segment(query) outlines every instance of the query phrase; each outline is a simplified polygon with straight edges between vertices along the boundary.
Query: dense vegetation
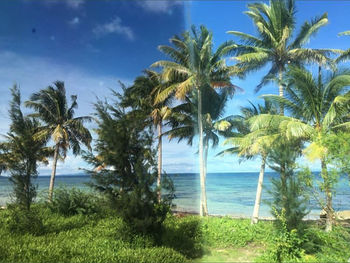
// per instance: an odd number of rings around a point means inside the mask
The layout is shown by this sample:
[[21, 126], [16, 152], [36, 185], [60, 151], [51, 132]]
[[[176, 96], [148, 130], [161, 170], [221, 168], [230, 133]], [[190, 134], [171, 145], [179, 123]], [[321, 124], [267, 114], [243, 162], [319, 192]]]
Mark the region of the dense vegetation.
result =
[[[69, 103], [64, 82], [59, 81], [33, 94], [24, 104], [31, 112], [23, 115], [20, 90], [13, 86], [9, 114], [11, 122], [7, 136], [0, 144], [0, 168], [9, 172], [15, 199], [0, 215], [0, 240], [0, 256], [2, 262], [182, 262], [200, 259], [215, 260], [215, 255], [221, 248], [236, 254], [238, 248], [245, 247], [255, 249], [259, 255], [250, 256], [248, 260], [280, 262], [301, 261], [316, 262], [345, 261], [349, 259], [350, 230], [337, 224], [333, 203], [336, 183], [341, 173], [350, 173], [350, 139], [350, 71], [339, 63], [349, 59], [349, 51], [305, 48], [305, 43], [329, 22], [326, 14], [306, 22], [296, 34], [296, 6], [293, 0], [272, 0], [268, 3], [250, 3], [246, 13], [252, 20], [257, 32], [256, 36], [236, 31], [227, 32], [240, 38], [238, 42], [228, 41], [214, 49], [213, 34], [203, 25], [172, 37], [169, 46], [158, 46], [167, 59], [155, 62], [129, 87], [122, 85], [123, 93], [113, 91], [108, 100], [98, 100], [94, 105], [95, 115], [75, 117], [75, 110], [78, 106], [78, 95], [72, 95]], [[219, 154], [235, 154], [244, 159], [261, 157], [261, 166], [252, 221], [204, 217], [209, 215], [206, 194], [207, 157], [210, 146], [215, 147], [223, 136], [231, 147]], [[173, 186], [162, 169], [162, 139], [165, 135], [170, 139], [186, 140], [190, 145], [198, 138], [201, 195], [200, 200], [200, 217], [193, 216], [178, 218], [170, 214], [174, 195]], [[243, 77], [268, 65], [270, 69], [255, 90], [259, 90], [269, 82], [278, 85], [278, 95], [268, 94], [262, 96], [266, 104], [241, 108], [241, 115], [224, 117], [226, 104], [240, 88], [233, 84], [234, 77]], [[90, 185], [95, 191], [88, 194], [79, 190], [54, 189], [57, 162], [65, 160], [68, 150], [75, 155], [80, 154], [93, 167], [86, 171], [91, 177]], [[280, 174], [273, 180], [270, 207], [276, 222], [258, 222], [265, 165]], [[47, 200], [33, 205], [37, 193], [33, 180], [38, 174], [37, 167], [40, 162], [47, 163], [52, 156], [52, 172]], [[302, 220], [308, 213], [308, 200], [316, 195], [327, 220], [311, 223]], [[299, 157], [320, 161], [321, 180], [317, 185], [308, 167], [300, 167], [297, 161]], [[94, 121], [95, 141], [84, 123]], [[226, 64], [226, 58], [232, 58], [238, 63], [231, 65]]]

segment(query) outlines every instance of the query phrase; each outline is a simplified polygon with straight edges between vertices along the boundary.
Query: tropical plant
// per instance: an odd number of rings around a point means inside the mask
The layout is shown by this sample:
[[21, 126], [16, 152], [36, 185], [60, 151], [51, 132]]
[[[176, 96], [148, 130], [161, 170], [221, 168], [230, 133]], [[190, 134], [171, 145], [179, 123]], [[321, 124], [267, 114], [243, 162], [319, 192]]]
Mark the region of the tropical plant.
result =
[[154, 158], [153, 139], [153, 131], [151, 127], [145, 129], [144, 124], [144, 118], [150, 118], [136, 111], [125, 112], [125, 108], [121, 107], [118, 101], [113, 105], [99, 101], [95, 106], [98, 127], [96, 131], [98, 137], [94, 149], [95, 155], [92, 153], [87, 153], [83, 156], [85, 160], [93, 166], [94, 170], [86, 171], [92, 176], [93, 181], [90, 185], [110, 199], [111, 205], [125, 222], [138, 232], [153, 234], [160, 234], [161, 226], [170, 207], [171, 199], [158, 202], [158, 191], [154, 187], [157, 178], [156, 165]]
[[[346, 50], [336, 59], [336, 62], [347, 61], [350, 57], [350, 48]], [[338, 34], [339, 36], [348, 35], [346, 36], [350, 35], [350, 31], [345, 31]]]
[[14, 186], [14, 195], [16, 203], [25, 209], [29, 210], [32, 203], [36, 195], [36, 187], [33, 182], [33, 179], [37, 177], [37, 168], [38, 162], [48, 163], [46, 158], [52, 153], [51, 148], [45, 147], [48, 138], [43, 137], [39, 138], [35, 136], [40, 128], [40, 124], [36, 119], [23, 115], [21, 108], [21, 96], [19, 88], [15, 85], [11, 90], [12, 96], [9, 113], [11, 121], [10, 130], [5, 137], [6, 140], [0, 144], [0, 161], [4, 169], [10, 171], [10, 180]]
[[228, 118], [231, 124], [231, 128], [232, 134], [225, 140], [224, 144], [226, 145], [230, 144], [234, 146], [219, 153], [220, 155], [227, 154], [237, 154], [244, 159], [250, 159], [259, 154], [261, 158], [261, 164], [258, 181], [257, 188], [255, 203], [251, 223], [254, 224], [258, 222], [262, 191], [263, 182], [265, 170], [266, 160], [268, 154], [268, 150], [265, 144], [260, 141], [255, 137], [250, 134], [249, 122], [248, 121], [251, 117], [256, 116], [260, 114], [277, 114], [277, 110], [272, 104], [265, 100], [265, 105], [261, 105], [259, 104], [256, 106], [249, 101], [251, 107], [241, 107], [241, 115], [235, 115]]
[[74, 155], [77, 155], [81, 153], [81, 144], [83, 144], [90, 150], [90, 143], [92, 139], [90, 132], [83, 124], [86, 121], [91, 121], [91, 117], [86, 116], [78, 117], [74, 117], [76, 107], [78, 107], [76, 94], [71, 96], [71, 104], [68, 106], [64, 82], [56, 81], [53, 86], [49, 86], [45, 89], [31, 95], [30, 100], [25, 102], [25, 105], [30, 108], [34, 109], [35, 113], [30, 115], [41, 120], [43, 124], [36, 136], [39, 138], [46, 138], [51, 135], [54, 145], [54, 150], [52, 171], [50, 181], [48, 201], [51, 201], [53, 193], [56, 171], [57, 162], [59, 158], [64, 160], [69, 149], [71, 149]]
[[251, 118], [251, 127], [253, 131], [264, 130], [271, 126], [275, 127], [277, 133], [271, 136], [281, 136], [287, 140], [294, 140], [296, 139], [310, 142], [310, 145], [304, 150], [304, 154], [311, 160], [319, 159], [321, 163], [323, 183], [323, 190], [326, 196], [326, 204], [324, 208], [327, 214], [326, 227], [326, 231], [331, 231], [334, 213], [332, 206], [332, 193], [335, 191], [333, 181], [329, 175], [327, 169], [328, 152], [326, 146], [323, 142], [327, 136], [336, 133], [342, 129], [349, 130], [350, 124], [348, 117], [348, 113], [350, 98], [350, 92], [345, 93], [350, 85], [350, 75], [349, 71], [332, 73], [323, 79], [321, 68], [319, 70], [317, 79], [313, 78], [312, 74], [304, 69], [292, 67], [288, 73], [288, 81], [289, 85], [286, 86], [286, 99], [275, 95], [265, 95], [264, 98], [270, 101], [283, 105], [291, 113], [292, 117], [264, 114]]
[[158, 174], [157, 179], [158, 195], [158, 199], [160, 203], [161, 197], [162, 166], [162, 137], [163, 121], [169, 117], [171, 110], [169, 106], [171, 103], [171, 97], [163, 101], [158, 103], [154, 103], [155, 97], [158, 92], [164, 87], [164, 83], [162, 83], [161, 76], [159, 73], [150, 70], [146, 70], [144, 76], [140, 76], [136, 78], [132, 86], [124, 89], [124, 93], [122, 97], [120, 102], [123, 107], [130, 107], [134, 111], [138, 111], [142, 112], [150, 118], [145, 118], [146, 123], [149, 124], [152, 122], [158, 132], [157, 136], [158, 144]]
[[[320, 28], [328, 23], [327, 13], [309, 22], [305, 22], [302, 26], [299, 33], [292, 39], [293, 34], [295, 30], [296, 18], [296, 13], [294, 0], [270, 0], [269, 5], [262, 3], [256, 3], [248, 4], [249, 11], [244, 12], [253, 20], [254, 25], [258, 32], [258, 37], [237, 31], [228, 31], [227, 33], [232, 34], [240, 38], [242, 44], [233, 44], [230, 51], [235, 54], [235, 58], [238, 62], [236, 65], [237, 70], [242, 74], [260, 69], [269, 64], [271, 65], [270, 69], [257, 86], [255, 91], [258, 91], [266, 84], [273, 81], [277, 75], [280, 83], [282, 83], [283, 75], [287, 65], [300, 65], [304, 62], [315, 62], [322, 64], [328, 62], [328, 56], [332, 53], [341, 51], [328, 49], [317, 49], [303, 48], [303, 45], [309, 41], [310, 37], [316, 34]], [[284, 93], [283, 85], [279, 84], [279, 95], [283, 97]], [[283, 113], [283, 107], [280, 112]]]
[[200, 177], [201, 192], [200, 215], [207, 215], [208, 213], [206, 197], [205, 172], [203, 144], [204, 140], [203, 127], [203, 97], [202, 90], [208, 87], [213, 88], [218, 87], [223, 88], [227, 88], [233, 91], [235, 87], [230, 81], [230, 71], [222, 57], [230, 43], [225, 43], [219, 47], [214, 53], [213, 50], [212, 34], [202, 25], [198, 31], [193, 25], [191, 31], [183, 33], [181, 37], [175, 36], [169, 40], [175, 47], [167, 46], [160, 46], [159, 49], [164, 53], [170, 57], [173, 61], [168, 61], [164, 60], [155, 62], [152, 67], [162, 67], [163, 71], [162, 76], [165, 82], [169, 81], [173, 83], [161, 91], [156, 98], [156, 103], [163, 101], [167, 98], [174, 95], [178, 99], [182, 100], [196, 92], [198, 97], [197, 114], [199, 141], [199, 155]]

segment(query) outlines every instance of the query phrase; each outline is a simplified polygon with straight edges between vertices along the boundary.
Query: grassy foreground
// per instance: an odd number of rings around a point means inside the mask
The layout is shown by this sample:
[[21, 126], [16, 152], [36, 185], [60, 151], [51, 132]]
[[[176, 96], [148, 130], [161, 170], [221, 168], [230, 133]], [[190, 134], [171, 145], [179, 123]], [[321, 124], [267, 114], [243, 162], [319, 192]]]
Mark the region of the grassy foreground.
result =
[[[270, 262], [270, 254], [276, 244], [276, 234], [272, 222], [261, 222], [251, 227], [249, 220], [232, 219], [227, 217], [223, 218], [189, 216], [180, 218], [169, 215], [165, 222], [163, 232], [156, 238], [136, 235], [117, 217], [113, 215], [97, 216], [78, 215], [67, 217], [54, 213], [47, 209], [40, 207], [35, 207], [42, 221], [36, 224], [34, 219], [26, 225], [19, 226], [13, 222], [17, 219], [8, 211], [0, 211], [0, 262], [136, 262], [159, 262], [163, 263], [182, 262]], [[350, 229], [337, 226], [332, 233], [326, 233], [314, 223], [308, 229], [303, 242], [304, 256], [300, 261], [315, 262], [347, 262], [350, 257]], [[23, 234], [23, 228], [29, 228], [29, 233]]]

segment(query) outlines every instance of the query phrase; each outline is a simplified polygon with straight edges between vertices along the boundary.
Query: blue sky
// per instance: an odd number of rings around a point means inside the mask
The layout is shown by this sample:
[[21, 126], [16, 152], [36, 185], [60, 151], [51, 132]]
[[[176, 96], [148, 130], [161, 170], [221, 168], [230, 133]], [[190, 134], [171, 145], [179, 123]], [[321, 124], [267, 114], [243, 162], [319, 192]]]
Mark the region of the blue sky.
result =
[[[118, 80], [130, 85], [134, 78], [155, 61], [164, 57], [156, 48], [161, 44], [168, 44], [168, 39], [175, 34], [179, 34], [192, 24], [198, 25], [203, 24], [213, 31], [215, 46], [234, 37], [224, 33], [230, 29], [255, 34], [251, 20], [243, 12], [247, 10], [247, 1], [196, 1], [176, 2], [162, 1], [44, 0], [0, 0], [0, 92], [0, 134], [7, 133], [9, 122], [7, 111], [10, 98], [9, 88], [16, 82], [20, 85], [24, 101], [33, 92], [46, 87], [57, 79], [65, 81], [68, 95], [77, 94], [79, 106], [76, 116], [90, 114], [94, 111], [92, 106], [96, 96], [101, 98], [110, 96], [109, 89], [120, 89]], [[309, 46], [316, 48], [338, 48], [345, 49], [349, 47], [349, 39], [345, 37], [338, 37], [337, 33], [350, 29], [350, 21], [348, 17], [350, 1], [297, 1], [297, 29], [302, 22], [328, 11], [330, 24], [320, 30], [319, 34], [311, 40]], [[183, 143], [164, 141], [164, 170], [169, 173], [178, 172], [197, 172], [196, 144], [192, 149]], [[262, 70], [247, 76], [245, 80], [232, 79], [234, 83], [244, 89], [244, 93], [237, 94], [228, 104], [226, 111], [227, 115], [238, 113], [240, 106], [246, 105], [248, 99], [254, 102], [259, 102], [258, 96], [264, 93], [276, 93], [277, 89], [274, 85], [265, 87], [256, 95], [253, 90], [266, 71]], [[239, 164], [237, 157], [229, 156], [223, 158], [215, 157], [216, 153], [223, 149], [222, 140], [219, 147], [210, 151], [208, 162], [208, 172], [238, 172], [259, 170], [259, 159]], [[80, 158], [69, 154], [65, 162], [58, 165], [58, 174], [79, 173], [79, 169], [87, 166]], [[51, 167], [41, 166], [40, 175], [50, 174]]]

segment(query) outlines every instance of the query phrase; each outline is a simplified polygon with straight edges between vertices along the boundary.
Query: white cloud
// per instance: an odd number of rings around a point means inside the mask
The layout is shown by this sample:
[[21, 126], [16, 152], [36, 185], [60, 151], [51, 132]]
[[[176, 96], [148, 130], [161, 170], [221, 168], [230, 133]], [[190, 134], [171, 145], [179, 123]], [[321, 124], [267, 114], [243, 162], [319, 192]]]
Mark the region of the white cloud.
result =
[[[77, 94], [79, 107], [76, 111], [76, 116], [89, 115], [94, 111], [92, 104], [96, 101], [95, 98], [97, 96], [102, 99], [110, 95], [110, 89], [121, 89], [117, 81], [120, 80], [128, 85], [132, 84], [132, 80], [103, 75], [98, 75], [85, 71], [78, 67], [65, 64], [60, 64], [55, 61], [36, 57], [19, 55], [12, 52], [0, 52], [0, 77], [1, 81], [0, 92], [0, 135], [6, 134], [10, 123], [8, 115], [8, 106], [11, 98], [9, 89], [16, 83], [20, 86], [23, 101], [27, 100], [32, 92], [37, 91], [48, 86], [57, 80], [64, 80], [67, 91], [67, 95]], [[78, 169], [88, 166], [80, 157], [75, 157], [69, 153], [65, 162], [59, 164], [58, 174], [70, 174], [82, 172]], [[39, 171], [41, 175], [50, 175], [51, 166], [40, 166]], [[94, 127], [93, 123], [87, 124], [90, 129]], [[0, 136], [0, 140], [4, 139]]]
[[99, 37], [110, 34], [118, 34], [123, 35], [129, 39], [132, 40], [134, 39], [134, 34], [131, 28], [127, 26], [122, 25], [122, 21], [119, 17], [115, 17], [113, 20], [107, 23], [100, 25], [96, 26], [93, 30], [93, 33], [98, 37]]
[[146, 0], [142, 1], [136, 1], [137, 4], [147, 11], [153, 12], [156, 13], [166, 13], [170, 14], [173, 12], [171, 11], [174, 6], [181, 5], [182, 3], [183, 2], [172, 0], [174, 1], [168, 0], [163, 1], [159, 0]]
[[68, 21], [68, 24], [72, 26], [75, 26], [79, 24], [80, 22], [80, 18], [78, 17], [74, 17], [72, 20]]

